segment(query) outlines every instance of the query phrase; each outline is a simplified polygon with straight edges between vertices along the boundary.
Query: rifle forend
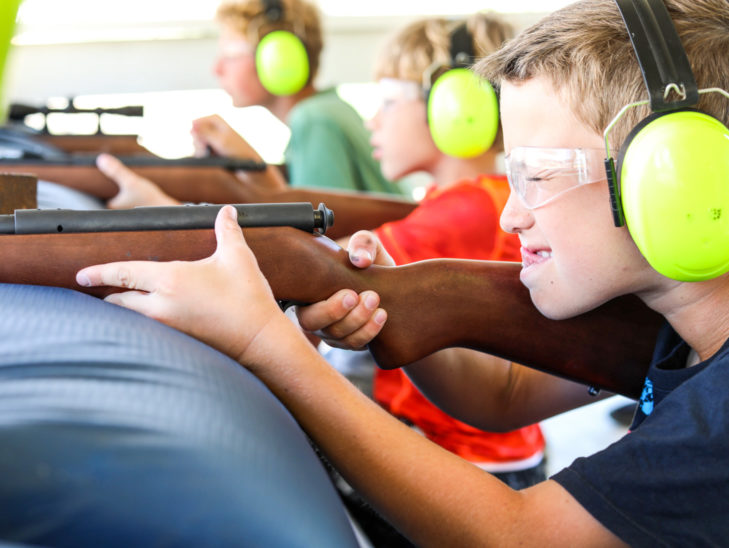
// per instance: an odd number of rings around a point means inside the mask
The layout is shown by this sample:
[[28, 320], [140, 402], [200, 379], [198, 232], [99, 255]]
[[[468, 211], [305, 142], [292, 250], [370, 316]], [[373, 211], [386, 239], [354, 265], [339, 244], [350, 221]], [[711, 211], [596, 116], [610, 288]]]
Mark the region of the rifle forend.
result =
[[[326, 237], [285, 227], [243, 228], [244, 234], [277, 300], [308, 303], [324, 300], [340, 289], [373, 290], [380, 294], [382, 307], [388, 311], [388, 320], [379, 336], [368, 345], [380, 366], [388, 369], [406, 365], [446, 347], [461, 346], [479, 350], [598, 388], [636, 398], [641, 391], [661, 318], [632, 296], [616, 299], [595, 310], [568, 320], [549, 320], [536, 310], [518, 277], [520, 266], [515, 263], [445, 259], [425, 261], [398, 267], [372, 267], [362, 270], [351, 265], [347, 252]], [[0, 282], [50, 285], [71, 288], [101, 297], [119, 288], [82, 288], [75, 283], [76, 271], [90, 265], [123, 260], [195, 260], [207, 257], [216, 249], [215, 235], [211, 229], [164, 230], [92, 233], [0, 234]]]

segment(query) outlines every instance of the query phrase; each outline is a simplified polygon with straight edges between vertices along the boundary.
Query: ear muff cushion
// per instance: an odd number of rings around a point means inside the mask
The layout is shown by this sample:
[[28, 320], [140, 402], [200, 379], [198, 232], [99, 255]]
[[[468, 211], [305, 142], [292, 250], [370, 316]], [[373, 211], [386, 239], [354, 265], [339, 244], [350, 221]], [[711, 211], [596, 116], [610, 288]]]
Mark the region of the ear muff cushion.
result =
[[640, 250], [652, 267], [665, 276], [682, 281], [698, 281], [712, 278], [729, 271], [729, 129], [718, 120], [698, 111], [686, 110], [650, 117], [639, 126], [621, 154], [622, 160], [619, 167], [621, 195], [627, 225], [631, 235]]
[[299, 38], [291, 32], [279, 30], [271, 32], [262, 38], [256, 49], [256, 67], [258, 76], [265, 89], [275, 95], [291, 95], [301, 90], [307, 83], [309, 76], [309, 65], [307, 53], [305, 47]]
[[436, 146], [444, 153], [455, 157], [468, 158], [480, 155], [492, 145], [498, 130], [498, 103], [496, 95], [491, 85], [467, 68], [456, 68], [446, 72], [435, 81], [428, 95], [427, 112], [430, 131]]
[[[9, 49], [15, 26], [16, 13], [21, 0], [3, 0], [0, 6], [0, 94], [1, 96], [4, 69]], [[0, 97], [0, 111], [2, 111], [2, 97]]]

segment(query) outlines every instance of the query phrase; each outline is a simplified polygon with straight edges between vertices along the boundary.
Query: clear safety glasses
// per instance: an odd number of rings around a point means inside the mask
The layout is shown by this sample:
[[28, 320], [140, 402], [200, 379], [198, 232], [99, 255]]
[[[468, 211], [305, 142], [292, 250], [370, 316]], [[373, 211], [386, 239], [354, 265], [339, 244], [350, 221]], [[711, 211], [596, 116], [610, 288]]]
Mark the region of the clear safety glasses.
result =
[[218, 58], [224, 60], [234, 60], [244, 56], [253, 55], [255, 52], [255, 48], [249, 42], [242, 40], [238, 40], [234, 41], [221, 41], [218, 45]]
[[413, 81], [390, 78], [381, 78], [378, 82], [378, 90], [382, 108], [385, 108], [399, 101], [410, 101], [424, 98], [422, 89], [418, 83]]
[[533, 209], [543, 206], [565, 193], [581, 186], [606, 180], [604, 163], [605, 149], [575, 149], [561, 148], [515, 147], [504, 158], [507, 177], [512, 190], [520, 199], [526, 208]]

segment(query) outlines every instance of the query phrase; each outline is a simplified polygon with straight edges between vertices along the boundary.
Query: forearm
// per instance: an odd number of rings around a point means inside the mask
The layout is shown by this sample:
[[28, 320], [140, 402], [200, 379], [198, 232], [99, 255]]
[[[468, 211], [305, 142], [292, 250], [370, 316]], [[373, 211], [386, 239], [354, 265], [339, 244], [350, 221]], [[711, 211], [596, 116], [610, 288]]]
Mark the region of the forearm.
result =
[[471, 350], [454, 348], [440, 351], [403, 369], [421, 392], [445, 412], [479, 429], [490, 431], [509, 431], [544, 419], [574, 408], [596, 401], [595, 397], [588, 395], [587, 387], [491, 355]]
[[[276, 346], [247, 366], [262, 379], [291, 412], [300, 424], [344, 477], [379, 511], [417, 544], [424, 546], [481, 546], [539, 542], [544, 545], [585, 541], [584, 534], [593, 534], [596, 530], [608, 534], [586, 515], [585, 528], [575, 527], [567, 532], [557, 524], [555, 538], [549, 539], [549, 524], [569, 519], [572, 512], [585, 512], [552, 481], [526, 491], [515, 491], [481, 470], [431, 442], [394, 419], [350, 384], [323, 359], [290, 324], [276, 333], [278, 340], [287, 340], [289, 344]], [[544, 506], [545, 497], [553, 501], [551, 506]]]
[[[279, 338], [288, 340], [290, 344], [280, 345], [266, 356], [266, 363], [247, 366], [262, 379], [292, 413], [303, 428], [340, 472], [374, 506], [415, 542], [422, 545], [482, 545], [483, 541], [478, 539], [476, 523], [484, 519], [473, 514], [473, 499], [486, 494], [478, 492], [485, 483], [489, 498], [500, 508], [508, 507], [518, 500], [519, 496], [504, 485], [417, 434], [390, 416], [343, 378], [310, 347], [299, 334], [278, 333]], [[443, 495], [455, 491], [457, 495]]]

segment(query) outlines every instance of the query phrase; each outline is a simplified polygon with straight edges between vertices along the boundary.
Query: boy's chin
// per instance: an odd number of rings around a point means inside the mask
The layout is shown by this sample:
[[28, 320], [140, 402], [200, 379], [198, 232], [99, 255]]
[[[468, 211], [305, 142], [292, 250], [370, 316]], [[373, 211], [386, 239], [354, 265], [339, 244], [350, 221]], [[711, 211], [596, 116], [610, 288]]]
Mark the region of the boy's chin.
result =
[[536, 295], [532, 292], [530, 292], [533, 303], [540, 313], [547, 318], [553, 320], [562, 320], [571, 318], [587, 312], [596, 307], [591, 305], [568, 302], [560, 299], [555, 295], [550, 297], [546, 297], [542, 295]]

